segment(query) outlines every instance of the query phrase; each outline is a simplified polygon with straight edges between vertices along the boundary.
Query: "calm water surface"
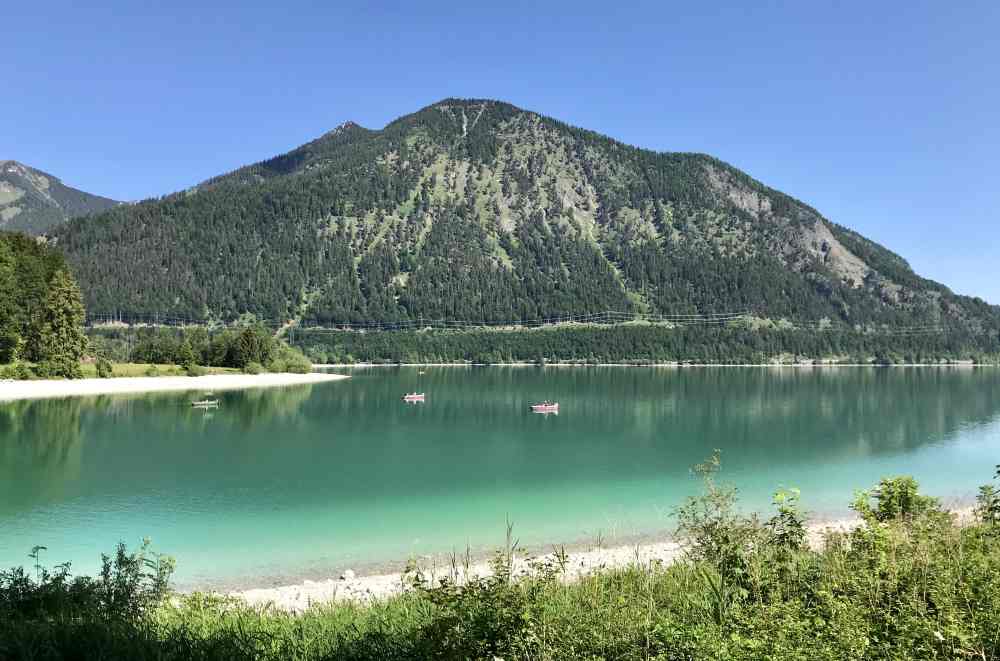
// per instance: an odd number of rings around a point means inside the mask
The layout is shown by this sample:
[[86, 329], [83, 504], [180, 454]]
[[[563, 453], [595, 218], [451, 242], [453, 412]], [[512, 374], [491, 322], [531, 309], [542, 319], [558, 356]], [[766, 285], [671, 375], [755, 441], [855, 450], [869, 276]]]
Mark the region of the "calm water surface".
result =
[[[177, 559], [179, 586], [261, 585], [322, 576], [333, 570], [474, 546], [479, 549], [500, 544], [508, 516], [523, 543], [536, 544], [633, 535], [667, 529], [669, 510], [698, 488], [688, 469], [718, 448], [723, 449], [723, 475], [741, 488], [745, 508], [765, 510], [776, 487], [800, 487], [808, 509], [823, 515], [843, 514], [853, 492], [888, 474], [915, 474], [927, 492], [947, 498], [967, 497], [990, 478], [1000, 458], [1000, 371], [993, 369], [651, 369], [647, 368], [544, 368], [358, 368], [350, 380], [320, 385], [223, 393], [219, 411], [192, 410], [188, 403], [195, 393], [0, 403], [0, 567], [26, 563], [31, 546], [41, 544], [51, 564], [69, 560], [76, 571], [94, 572], [100, 554], [121, 540], [134, 545], [144, 536]], [[559, 416], [530, 414], [528, 403], [548, 398], [561, 402]], [[427, 391], [426, 404], [404, 405], [398, 396], [412, 390]]]

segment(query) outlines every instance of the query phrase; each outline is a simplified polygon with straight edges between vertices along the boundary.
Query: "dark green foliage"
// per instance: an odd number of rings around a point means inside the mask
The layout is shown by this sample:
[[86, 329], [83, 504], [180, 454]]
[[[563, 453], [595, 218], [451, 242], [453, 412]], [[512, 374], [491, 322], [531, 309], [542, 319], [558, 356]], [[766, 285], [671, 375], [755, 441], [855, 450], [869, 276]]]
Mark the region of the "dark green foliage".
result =
[[47, 375], [78, 379], [81, 375], [80, 361], [89, 347], [83, 328], [85, 313], [79, 288], [66, 269], [59, 269], [49, 281], [45, 299], [40, 310], [34, 316], [26, 345], [26, 357], [47, 366]]
[[437, 330], [364, 333], [296, 330], [295, 341], [315, 362], [515, 362], [532, 362], [542, 364], [546, 361], [633, 363], [671, 362], [761, 364], [781, 358], [832, 359], [853, 363], [929, 363], [947, 360], [973, 360], [996, 363], [1000, 358], [1000, 343], [980, 344], [981, 337], [961, 332], [926, 334], [889, 334], [842, 331], [751, 329], [743, 325], [670, 327], [654, 324], [630, 324], [613, 326], [585, 325], [523, 330], [482, 329], [459, 331]]
[[69, 564], [61, 564], [51, 571], [42, 566], [40, 555], [45, 547], [34, 547], [30, 556], [34, 561], [34, 577], [22, 567], [0, 572], [0, 622], [7, 620], [25, 623], [63, 622], [91, 618], [104, 621], [124, 620], [137, 621], [159, 605], [168, 592], [168, 584], [174, 565], [170, 558], [152, 552], [147, 539], [139, 549], [130, 554], [124, 544], [118, 545], [113, 556], [102, 555], [102, 568], [99, 577], [71, 576]]
[[11, 233], [0, 233], [0, 343], [0, 362], [9, 362], [17, 358], [38, 356], [39, 350], [36, 344], [28, 344], [34, 338], [33, 323], [44, 307], [50, 283], [56, 272], [64, 268], [65, 263], [61, 255], [26, 235]]
[[186, 368], [197, 365], [197, 359], [191, 344], [189, 340], [185, 338], [180, 345], [177, 352], [177, 364], [178, 364]]
[[0, 364], [24, 360], [37, 363], [36, 375], [72, 378], [80, 376], [79, 362], [89, 348], [83, 328], [85, 315], [81, 294], [60, 253], [25, 235], [0, 232]]
[[263, 326], [253, 325], [229, 329], [211, 329], [198, 327], [178, 328], [95, 328], [89, 330], [91, 343], [100, 347], [102, 353], [117, 362], [131, 362], [181, 365], [190, 376], [204, 373], [198, 366], [226, 367], [246, 370], [249, 365], [255, 365], [261, 371], [309, 373], [312, 368], [311, 362], [298, 350], [288, 346], [286, 342], [276, 338]]
[[239, 332], [233, 347], [231, 360], [233, 367], [244, 368], [248, 363], [269, 364], [274, 351], [274, 341], [269, 332], [262, 328], [256, 327], [248, 327]]
[[110, 378], [113, 374], [113, 367], [111, 362], [104, 356], [98, 356], [95, 362], [96, 372], [99, 378]]
[[860, 493], [851, 507], [864, 517], [877, 522], [884, 522], [902, 518], [912, 518], [937, 509], [939, 505], [937, 499], [919, 494], [917, 482], [911, 477], [902, 476], [893, 478], [883, 478], [875, 489]]
[[[1000, 489], [994, 483], [980, 486], [977, 498], [976, 514], [983, 523], [989, 526], [994, 527], [1000, 526]], [[998, 465], [995, 477], [1000, 479], [1000, 465]]]

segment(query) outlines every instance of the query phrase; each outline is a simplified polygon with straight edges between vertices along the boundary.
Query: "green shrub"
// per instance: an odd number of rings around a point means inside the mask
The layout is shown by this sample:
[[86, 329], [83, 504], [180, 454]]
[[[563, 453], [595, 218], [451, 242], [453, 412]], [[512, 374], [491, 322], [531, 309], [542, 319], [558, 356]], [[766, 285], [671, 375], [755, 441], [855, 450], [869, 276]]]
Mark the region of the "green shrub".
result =
[[160, 376], [160, 371], [156, 365], [150, 365], [145, 371], [145, 376], [150, 377], [156, 377]]
[[169, 580], [174, 568], [173, 559], [153, 552], [147, 538], [136, 551], [129, 553], [125, 545], [120, 542], [113, 556], [102, 555], [102, 569], [97, 577], [71, 577], [69, 564], [60, 564], [52, 572], [41, 565], [40, 554], [46, 547], [35, 546], [30, 556], [35, 560], [33, 577], [23, 566], [0, 572], [0, 621], [7, 619], [13, 622], [92, 619], [100, 621], [117, 620], [137, 620], [157, 608], [168, 593]]
[[41, 378], [56, 378], [73, 379], [82, 378], [83, 374], [79, 361], [67, 355], [59, 354], [50, 359], [37, 364], [34, 368], [35, 374]]
[[[993, 484], [989, 484], [980, 486], [976, 504], [975, 512], [980, 521], [989, 526], [994, 527], [1000, 526], [1000, 488]], [[995, 479], [1000, 477], [1000, 465], [996, 465]]]
[[244, 365], [243, 372], [250, 375], [256, 375], [260, 374], [264, 372], [264, 367], [259, 363], [255, 362], [251, 362]]
[[209, 373], [208, 372], [207, 368], [198, 365], [193, 363], [191, 363], [184, 366], [183, 368], [185, 372], [188, 376], [194, 377], [203, 376]]
[[95, 365], [97, 376], [100, 378], [109, 378], [113, 376], [113, 367], [111, 362], [106, 358], [100, 355], [96, 360]]
[[312, 372], [312, 364], [308, 358], [298, 350], [291, 347], [284, 343], [280, 343], [275, 350], [273, 360], [267, 365], [268, 371], [273, 372], [308, 373]]
[[[935, 498], [919, 494], [917, 482], [911, 476], [901, 476], [893, 478], [883, 478], [875, 489], [862, 492], [856, 496], [852, 508], [865, 518], [872, 518], [876, 521], [883, 522], [901, 518], [910, 518], [939, 508], [939, 501]], [[874, 507], [871, 503], [874, 498]]]
[[255, 326], [251, 326], [240, 331], [233, 348], [234, 354], [233, 362], [235, 366], [242, 367], [250, 363], [257, 363], [261, 365], [266, 365], [272, 360], [275, 350], [275, 340], [266, 328]]
[[11, 364], [3, 366], [0, 370], [0, 379], [25, 380], [36, 378], [36, 374], [32, 370], [29, 365], [23, 362], [18, 361]]
[[747, 553], [761, 538], [763, 529], [755, 516], [743, 517], [736, 510], [737, 492], [733, 486], [717, 483], [716, 476], [721, 467], [720, 454], [718, 449], [707, 461], [694, 467], [693, 472], [703, 481], [703, 494], [687, 498], [683, 504], [674, 510], [677, 526], [677, 537], [684, 544], [688, 557], [695, 562], [706, 562], [726, 578], [746, 573]]

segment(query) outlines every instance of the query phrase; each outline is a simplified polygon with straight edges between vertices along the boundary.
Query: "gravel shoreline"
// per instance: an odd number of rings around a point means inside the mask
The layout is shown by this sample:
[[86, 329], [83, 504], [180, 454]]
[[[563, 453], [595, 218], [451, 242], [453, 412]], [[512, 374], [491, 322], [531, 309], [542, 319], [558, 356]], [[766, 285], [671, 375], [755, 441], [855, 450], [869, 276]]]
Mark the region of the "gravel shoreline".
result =
[[[308, 580], [291, 585], [231, 591], [226, 593], [256, 607], [271, 607], [290, 612], [301, 612], [313, 605], [341, 601], [364, 603], [388, 598], [410, 589], [406, 572], [394, 571], [361, 575], [346, 569], [337, 576], [321, 580]], [[595, 572], [634, 566], [645, 567], [673, 562], [681, 556], [683, 550], [676, 541], [663, 536], [658, 539], [645, 538], [634, 543], [592, 548], [579, 544], [574, 548], [566, 545], [564, 580], [575, 581]], [[459, 557], [453, 562], [447, 555], [421, 559], [415, 563], [429, 583], [436, 584], [439, 579], [446, 577], [463, 581], [468, 578], [489, 576], [492, 572], [490, 560], [481, 556], [470, 559]], [[556, 552], [533, 552], [529, 550], [516, 554], [514, 564], [514, 576], [527, 574], [535, 566], [549, 564], [556, 566], [560, 563]], [[827, 531], [848, 531], [860, 523], [856, 517], [810, 523], [809, 538], [811, 544], [818, 545]]]
[[[345, 570], [338, 576], [322, 580], [308, 580], [292, 585], [225, 592], [255, 607], [268, 607], [295, 613], [303, 612], [312, 606], [326, 603], [350, 601], [362, 604], [385, 599], [410, 590], [408, 575], [401, 570], [359, 576], [353, 570]], [[656, 540], [645, 539], [634, 543], [595, 548], [578, 547], [574, 550], [567, 546], [563, 558], [565, 565], [563, 580], [573, 582], [597, 571], [668, 564], [680, 558], [684, 549], [675, 541], [662, 537]], [[480, 557], [471, 559], [437, 556], [414, 563], [428, 582], [436, 585], [438, 580], [446, 577], [461, 582], [469, 578], [489, 576], [492, 572], [490, 560]], [[828, 532], [847, 532], [861, 524], [858, 517], [813, 520], [808, 526], [808, 543], [817, 549]], [[546, 553], [525, 551], [516, 554], [513, 569], [514, 576], [523, 576], [539, 565], [559, 566], [560, 560], [555, 551]], [[962, 522], [972, 521], [973, 508], [964, 504], [956, 507], [944, 506]]]

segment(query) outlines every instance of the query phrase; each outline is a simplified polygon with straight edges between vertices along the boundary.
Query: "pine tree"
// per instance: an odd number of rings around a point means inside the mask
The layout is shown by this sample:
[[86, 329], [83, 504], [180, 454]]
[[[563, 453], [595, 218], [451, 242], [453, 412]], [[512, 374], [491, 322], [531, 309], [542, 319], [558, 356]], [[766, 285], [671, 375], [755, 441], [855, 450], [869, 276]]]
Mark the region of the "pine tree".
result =
[[50, 375], [71, 378], [81, 378], [80, 361], [89, 346], [83, 327], [85, 312], [79, 287], [66, 269], [60, 269], [53, 275], [40, 313], [33, 326], [31, 347], [32, 357], [36, 362], [45, 364], [45, 372]]
[[15, 299], [16, 285], [15, 271], [17, 266], [15, 256], [6, 241], [0, 241], [0, 363], [15, 362], [18, 358], [19, 351], [23, 342], [16, 322], [17, 310], [17, 303]]
[[189, 340], [185, 337], [178, 351], [178, 358], [179, 364], [186, 368], [197, 365], [197, 360], [192, 346]]

